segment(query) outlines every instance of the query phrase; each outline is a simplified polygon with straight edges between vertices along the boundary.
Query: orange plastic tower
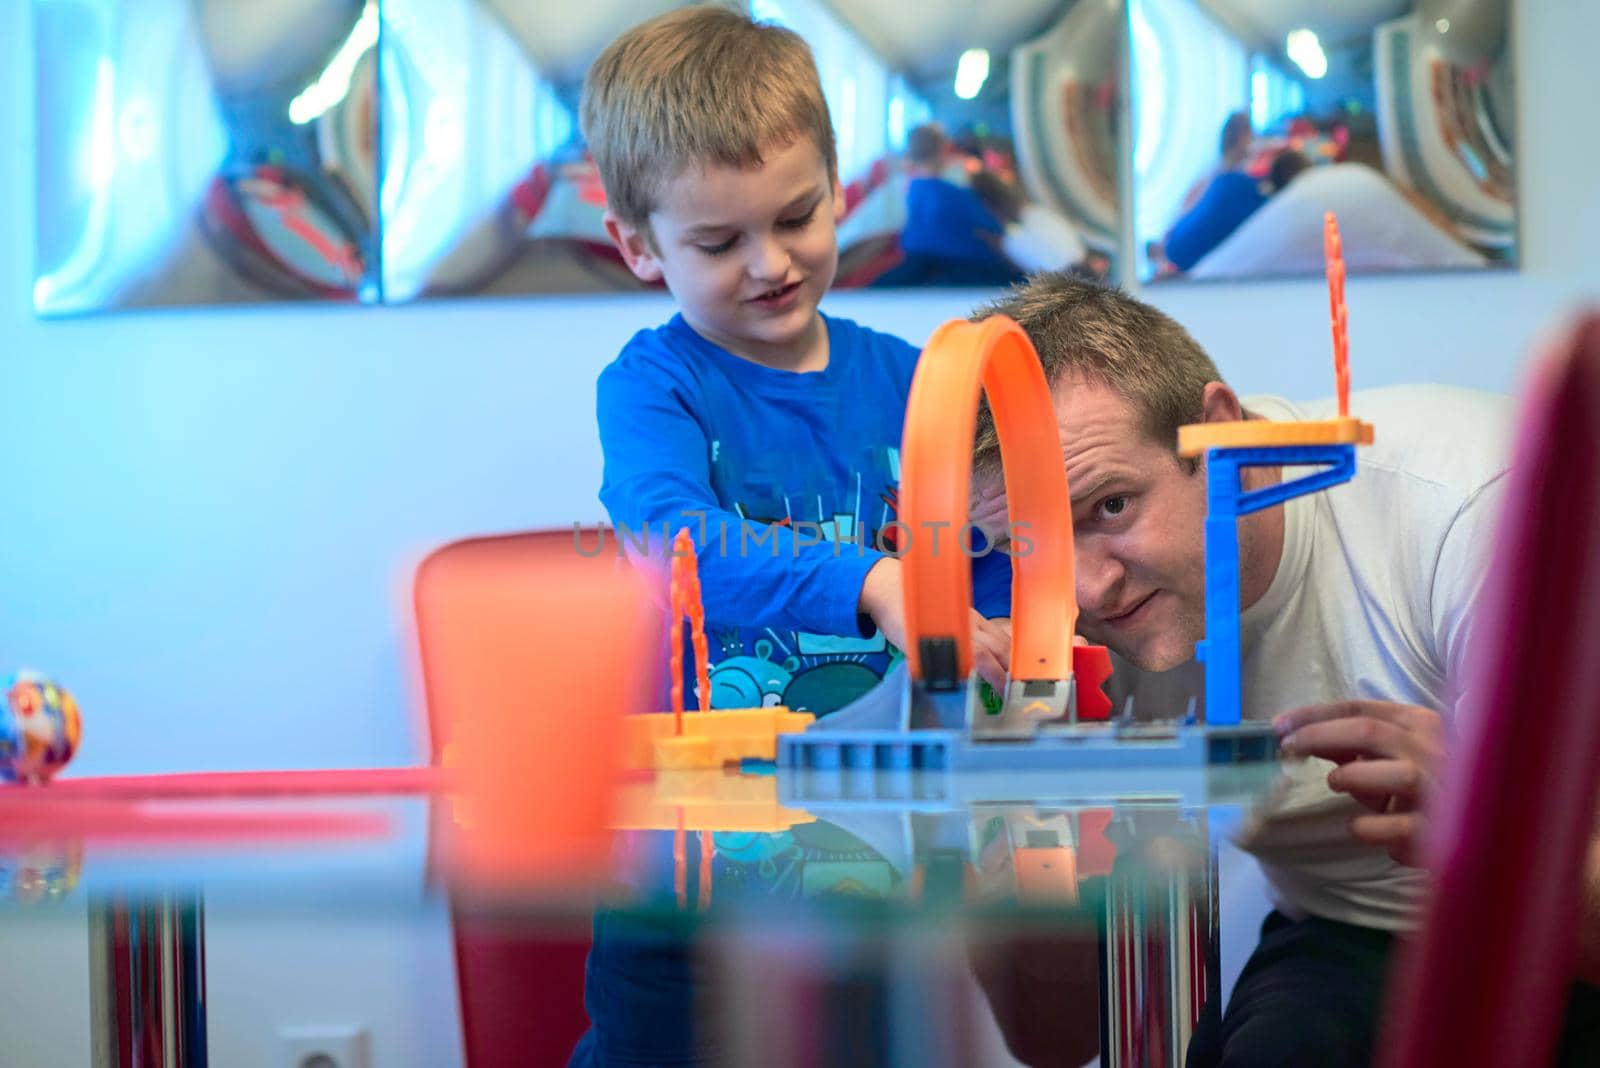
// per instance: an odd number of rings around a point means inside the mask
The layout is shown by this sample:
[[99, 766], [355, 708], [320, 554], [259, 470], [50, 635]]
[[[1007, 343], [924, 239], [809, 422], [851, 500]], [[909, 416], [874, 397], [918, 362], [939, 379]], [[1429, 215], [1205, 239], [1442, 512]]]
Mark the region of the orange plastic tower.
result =
[[1342, 244], [1335, 215], [1330, 211], [1324, 215], [1324, 241], [1326, 270], [1329, 292], [1338, 409], [1340, 418], [1348, 417], [1350, 375], [1348, 356], [1348, 311], [1344, 293], [1344, 287], [1346, 270], [1342, 254]]
[[1348, 346], [1348, 312], [1345, 296], [1345, 266], [1342, 254], [1342, 244], [1335, 215], [1327, 211], [1324, 220], [1324, 244], [1329, 297], [1338, 416], [1334, 420], [1279, 422], [1258, 419], [1241, 421], [1191, 424], [1178, 428], [1178, 452], [1185, 456], [1198, 456], [1212, 448], [1226, 448], [1347, 444], [1371, 444], [1374, 440], [1374, 427], [1349, 415], [1350, 376]]
[[[698, 576], [697, 560], [692, 539], [685, 527], [679, 530], [673, 539], [670, 587], [671, 617], [675, 631], [680, 620], [687, 619], [691, 630], [691, 639], [695, 656], [696, 678], [701, 702], [709, 703], [711, 691], [708, 665], [709, 657], [704, 628], [704, 612]], [[683, 735], [682, 717], [684, 708], [683, 684], [682, 644], [675, 632], [670, 645], [671, 680], [670, 687], [671, 710], [674, 716], [674, 735]]]
[[747, 759], [772, 760], [776, 755], [777, 734], [803, 730], [815, 719], [810, 713], [795, 713], [781, 706], [745, 709], [702, 711], [685, 715], [683, 685], [683, 651], [679, 624], [686, 619], [690, 626], [700, 706], [709, 705], [711, 694], [708, 647], [704, 629], [704, 612], [694, 545], [687, 529], [680, 529], [673, 539], [669, 594], [672, 629], [669, 652], [671, 676], [669, 688], [671, 708], [670, 712], [630, 716], [624, 722], [624, 761], [627, 766], [682, 769], [713, 768]]

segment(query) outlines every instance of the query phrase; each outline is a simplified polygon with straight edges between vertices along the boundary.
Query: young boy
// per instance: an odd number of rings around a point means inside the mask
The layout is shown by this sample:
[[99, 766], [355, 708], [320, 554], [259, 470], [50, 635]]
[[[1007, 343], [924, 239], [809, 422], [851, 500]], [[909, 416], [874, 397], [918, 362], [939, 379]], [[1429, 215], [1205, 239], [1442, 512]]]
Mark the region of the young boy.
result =
[[[918, 351], [905, 342], [817, 311], [838, 266], [835, 225], [844, 208], [830, 117], [810, 51], [796, 34], [721, 7], [700, 6], [672, 11], [623, 33], [594, 63], [585, 82], [581, 122], [609, 200], [606, 227], [633, 273], [647, 282], [665, 281], [680, 310], [666, 325], [637, 333], [598, 381], [598, 419], [605, 460], [601, 497], [615, 526], [651, 530], [650, 553], [665, 553], [664, 534], [686, 526], [695, 540], [711, 655], [711, 693], [693, 696], [693, 667], [686, 672], [685, 703], [703, 708], [783, 705], [825, 715], [876, 685], [904, 639], [900, 563], [874, 546], [894, 515], [903, 417]], [[721, 1026], [704, 1018], [717, 1001], [682, 935], [631, 912], [597, 913], [585, 988], [592, 1025], [572, 1063], [688, 1063], [714, 1059]], [[780, 872], [794, 868], [804, 846], [788, 834], [762, 837], [764, 865], [718, 854], [718, 886], [762, 895], [800, 893]]]
[[584, 87], [581, 124], [607, 193], [606, 228], [636, 277], [665, 283], [681, 309], [665, 326], [638, 332], [598, 380], [598, 419], [605, 460], [601, 498], [617, 528], [651, 529], [650, 552], [664, 552], [662, 534], [686, 526], [695, 539], [711, 654], [711, 693], [692, 696], [693, 672], [686, 683], [686, 704], [717, 708], [781, 705], [823, 714], [845, 705], [878, 682], [903, 639], [900, 564], [876, 549], [878, 533], [894, 518], [902, 421], [918, 350], [903, 341], [818, 312], [837, 269], [836, 221], [844, 209], [830, 117], [810, 51], [795, 33], [721, 7], [699, 6], [673, 11], [637, 26], [613, 42], [590, 69]]
[[[601, 497], [616, 528], [650, 529], [649, 552], [664, 553], [672, 532], [686, 526], [695, 540], [711, 655], [711, 694], [695, 693], [694, 670], [686, 663], [685, 704], [702, 708], [783, 705], [826, 714], [877, 683], [902, 632], [898, 562], [874, 549], [874, 536], [892, 517], [904, 409], [918, 352], [910, 344], [817, 311], [837, 269], [835, 222], [843, 206], [830, 116], [808, 46], [793, 33], [721, 7], [678, 9], [630, 29], [604, 50], [586, 77], [580, 121], [607, 193], [606, 229], [636, 276], [668, 287], [680, 310], [664, 327], [640, 331], [599, 378], [597, 408], [605, 465]], [[686, 940], [628, 912], [602, 910], [596, 917], [585, 996], [592, 1025], [572, 1063], [691, 1063], [713, 1058], [720, 1028], [704, 1018], [715, 1000]]]

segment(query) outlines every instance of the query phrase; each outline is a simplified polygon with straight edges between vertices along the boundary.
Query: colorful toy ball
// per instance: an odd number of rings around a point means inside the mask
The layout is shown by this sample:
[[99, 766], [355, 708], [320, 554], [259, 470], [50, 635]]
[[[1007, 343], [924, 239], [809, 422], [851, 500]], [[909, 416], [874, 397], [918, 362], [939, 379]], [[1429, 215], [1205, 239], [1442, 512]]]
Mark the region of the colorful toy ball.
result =
[[81, 721], [77, 703], [70, 693], [36, 672], [20, 670], [3, 682], [4, 703], [0, 705], [0, 780], [45, 783], [70, 760], [77, 748], [81, 734]]

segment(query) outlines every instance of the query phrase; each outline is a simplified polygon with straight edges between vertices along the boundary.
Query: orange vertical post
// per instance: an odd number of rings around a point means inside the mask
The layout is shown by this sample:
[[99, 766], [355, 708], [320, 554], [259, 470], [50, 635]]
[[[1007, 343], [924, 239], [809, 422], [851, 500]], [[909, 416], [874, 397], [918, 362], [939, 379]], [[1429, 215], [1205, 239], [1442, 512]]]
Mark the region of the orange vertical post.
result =
[[1329, 293], [1338, 411], [1340, 418], [1348, 417], [1350, 377], [1348, 354], [1348, 311], [1345, 296], [1346, 269], [1342, 254], [1342, 243], [1335, 214], [1327, 211], [1324, 217], [1324, 242], [1326, 271]]

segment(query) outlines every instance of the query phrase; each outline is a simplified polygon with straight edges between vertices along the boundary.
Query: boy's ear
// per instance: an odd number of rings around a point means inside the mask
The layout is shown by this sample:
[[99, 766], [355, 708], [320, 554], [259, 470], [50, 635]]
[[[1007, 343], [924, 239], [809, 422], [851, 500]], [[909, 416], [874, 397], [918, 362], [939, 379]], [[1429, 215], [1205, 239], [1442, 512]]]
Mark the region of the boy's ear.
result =
[[636, 277], [643, 281], [652, 283], [661, 281], [664, 276], [659, 258], [653, 250], [647, 233], [624, 222], [608, 210], [603, 217], [603, 224], [606, 232], [618, 249], [628, 267]]
[[832, 196], [834, 221], [836, 225], [841, 222], [846, 211], [846, 200], [842, 183], [836, 176], [833, 182]]

